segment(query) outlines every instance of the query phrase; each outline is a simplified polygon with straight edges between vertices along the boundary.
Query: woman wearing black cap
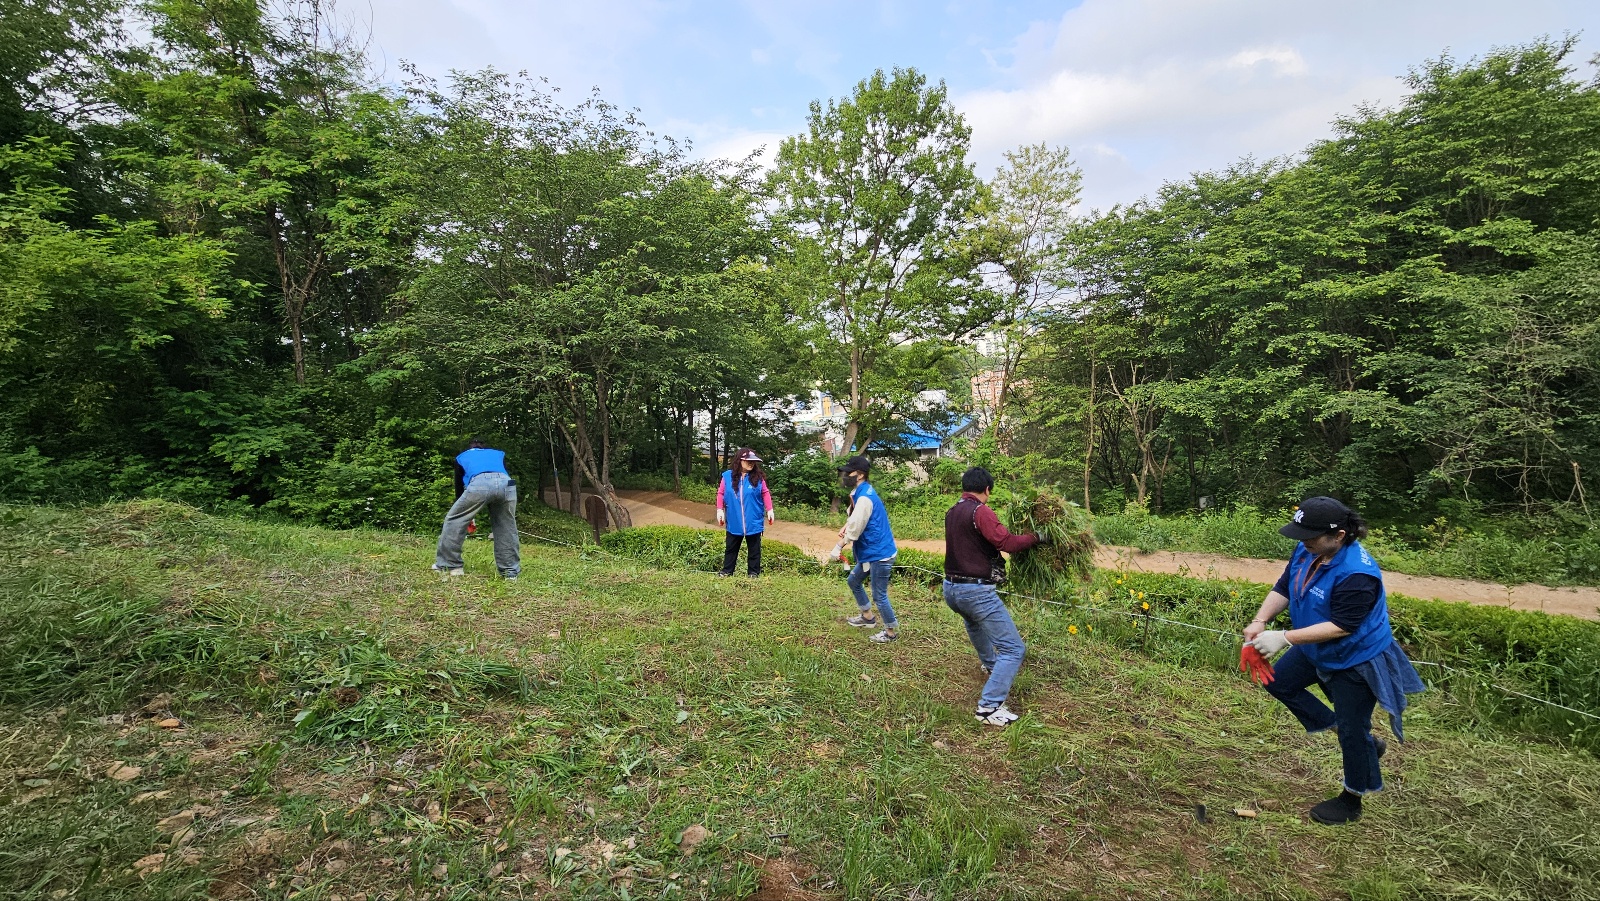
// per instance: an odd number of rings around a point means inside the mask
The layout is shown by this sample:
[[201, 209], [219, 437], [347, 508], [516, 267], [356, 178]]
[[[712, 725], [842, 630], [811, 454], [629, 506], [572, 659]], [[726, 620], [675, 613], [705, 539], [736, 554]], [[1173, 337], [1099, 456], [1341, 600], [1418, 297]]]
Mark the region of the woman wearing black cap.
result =
[[[1379, 760], [1387, 746], [1370, 732], [1373, 709], [1381, 705], [1390, 715], [1391, 731], [1401, 740], [1401, 717], [1409, 694], [1423, 691], [1423, 683], [1391, 632], [1381, 570], [1358, 540], [1369, 533], [1364, 519], [1333, 497], [1305, 499], [1280, 533], [1299, 541], [1283, 574], [1244, 631], [1244, 641], [1268, 657], [1287, 650], [1273, 668], [1274, 678], [1265, 688], [1299, 719], [1309, 734], [1336, 728], [1343, 758], [1343, 792], [1310, 808], [1311, 819], [1330, 826], [1359, 820], [1363, 795], [1383, 789]], [[1268, 630], [1266, 625], [1287, 608], [1293, 627], [1288, 630]], [[1333, 706], [1332, 710], [1307, 690], [1317, 683]]]

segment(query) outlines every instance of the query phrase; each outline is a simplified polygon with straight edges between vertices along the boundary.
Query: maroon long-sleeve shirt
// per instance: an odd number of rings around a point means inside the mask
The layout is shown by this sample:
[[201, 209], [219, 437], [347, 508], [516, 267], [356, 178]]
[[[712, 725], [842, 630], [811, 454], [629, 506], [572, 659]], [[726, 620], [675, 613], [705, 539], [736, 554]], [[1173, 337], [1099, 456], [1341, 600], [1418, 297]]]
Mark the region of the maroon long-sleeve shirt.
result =
[[987, 579], [991, 572], [991, 562], [1000, 552], [1013, 553], [1033, 547], [1040, 541], [1037, 535], [1013, 535], [1002, 525], [993, 509], [970, 492], [963, 494], [961, 500], [947, 512], [945, 528], [946, 553], [944, 567], [946, 575]]

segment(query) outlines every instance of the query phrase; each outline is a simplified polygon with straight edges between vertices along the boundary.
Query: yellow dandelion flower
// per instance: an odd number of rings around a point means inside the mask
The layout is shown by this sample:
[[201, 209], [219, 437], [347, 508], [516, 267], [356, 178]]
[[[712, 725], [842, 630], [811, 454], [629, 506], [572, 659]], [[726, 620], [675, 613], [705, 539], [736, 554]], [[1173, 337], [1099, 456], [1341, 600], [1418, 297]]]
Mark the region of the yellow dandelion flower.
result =
[[1070, 624], [1068, 628], [1068, 633], [1074, 635], [1078, 633], [1078, 627], [1074, 624]]
[[1147, 601], [1141, 604], [1142, 609], [1147, 611], [1151, 608]]

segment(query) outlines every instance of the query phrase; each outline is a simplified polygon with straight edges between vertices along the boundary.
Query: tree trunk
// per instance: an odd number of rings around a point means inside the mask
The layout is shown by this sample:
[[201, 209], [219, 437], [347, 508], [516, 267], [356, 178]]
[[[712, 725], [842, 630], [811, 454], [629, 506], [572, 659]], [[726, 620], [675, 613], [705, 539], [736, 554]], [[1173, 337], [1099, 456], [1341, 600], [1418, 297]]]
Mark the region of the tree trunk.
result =
[[1086, 444], [1083, 474], [1084, 509], [1086, 513], [1091, 512], [1091, 479], [1092, 463], [1095, 445], [1095, 405], [1097, 372], [1091, 356], [1090, 371], [1091, 375], [1086, 420]]
[[574, 463], [570, 468], [569, 511], [572, 515], [581, 517], [583, 513], [581, 500], [582, 476], [580, 468]]
[[562, 492], [559, 469], [556, 458], [556, 449], [555, 444], [552, 440], [550, 446], [552, 457], [552, 472], [553, 476], [552, 480], [556, 496], [556, 509], [566, 509], [562, 496]]

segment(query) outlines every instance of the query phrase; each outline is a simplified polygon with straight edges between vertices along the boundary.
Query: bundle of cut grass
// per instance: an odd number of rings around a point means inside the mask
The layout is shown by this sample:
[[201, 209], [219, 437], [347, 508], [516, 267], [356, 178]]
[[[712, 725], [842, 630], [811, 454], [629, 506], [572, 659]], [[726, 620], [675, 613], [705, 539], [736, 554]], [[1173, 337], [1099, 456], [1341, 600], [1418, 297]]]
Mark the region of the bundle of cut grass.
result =
[[1076, 505], [1069, 502], [1052, 489], [1047, 487], [1017, 492], [1006, 510], [1006, 527], [1015, 534], [1038, 533], [1046, 540], [1035, 548], [1013, 555], [1008, 568], [1008, 587], [1017, 592], [1043, 598], [1071, 597], [1093, 577], [1094, 553], [1097, 547], [1089, 517]]

